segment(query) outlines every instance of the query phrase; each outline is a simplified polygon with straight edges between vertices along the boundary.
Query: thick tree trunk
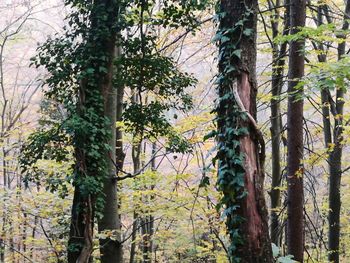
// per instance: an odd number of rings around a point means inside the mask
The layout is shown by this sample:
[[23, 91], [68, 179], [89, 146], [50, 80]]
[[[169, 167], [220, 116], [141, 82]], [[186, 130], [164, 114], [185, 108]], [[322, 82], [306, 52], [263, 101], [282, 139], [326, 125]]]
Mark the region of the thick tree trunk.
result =
[[[98, 225], [99, 227], [99, 231], [112, 231], [115, 238], [100, 239], [100, 243], [101, 263], [109, 263], [113, 262], [117, 263], [121, 263], [123, 259], [121, 237], [121, 225], [118, 211], [117, 180], [116, 182], [117, 169], [122, 169], [123, 159], [124, 159], [122, 145], [121, 131], [116, 129], [116, 121], [121, 119], [121, 106], [123, 99], [123, 87], [118, 88], [112, 87], [112, 73], [110, 78], [104, 89], [108, 91], [105, 94], [105, 115], [111, 122], [110, 130], [112, 136], [110, 137], [109, 144], [111, 149], [106, 158], [108, 158], [108, 171], [109, 177], [107, 177], [104, 183], [105, 204], [104, 205], [103, 216]], [[114, 48], [110, 45], [110, 56], [114, 58]], [[109, 72], [113, 73], [113, 66], [111, 63], [109, 70]], [[110, 44], [114, 46], [115, 42]]]
[[77, 186], [74, 192], [71, 216], [71, 221], [69, 237], [68, 246], [68, 262], [71, 263], [76, 263], [79, 256], [81, 252], [82, 247], [84, 246], [83, 235], [85, 227], [85, 226], [83, 218], [83, 213], [82, 213], [80, 204], [82, 203], [82, 198], [79, 190]]
[[[108, 128], [110, 136], [106, 142], [110, 146], [108, 151], [101, 149], [106, 159], [106, 176], [103, 187], [104, 201], [104, 208], [102, 212], [102, 217], [99, 223], [99, 231], [112, 231], [116, 237], [116, 242], [112, 239], [108, 238], [100, 240], [101, 246], [101, 263], [122, 262], [122, 258], [120, 238], [120, 224], [118, 214], [118, 204], [117, 200], [115, 155], [116, 153], [116, 92], [113, 87], [112, 82], [114, 71], [114, 61], [116, 54], [116, 25], [119, 9], [115, 0], [98, 0], [93, 3], [93, 8], [90, 16], [91, 24], [86, 46], [89, 47], [98, 47], [97, 53], [103, 51], [108, 60], [103, 61], [99, 58], [95, 61], [90, 61], [91, 66], [96, 74], [94, 84], [90, 84], [88, 80], [82, 80], [80, 87], [80, 103], [77, 112], [79, 112], [87, 107], [98, 110], [99, 105], [96, 104], [96, 95], [91, 91], [97, 88], [103, 99], [103, 103], [104, 107], [102, 113], [97, 111], [95, 112], [109, 119], [110, 125]], [[91, 254], [93, 250], [93, 233], [95, 217], [96, 196], [89, 193], [82, 194], [81, 185], [79, 181], [75, 187], [75, 191], [72, 210], [72, 221], [71, 225], [68, 255], [68, 263], [88, 263], [91, 259]], [[75, 155], [77, 166], [77, 172], [87, 177], [102, 176], [98, 168], [92, 164], [89, 155], [86, 154], [82, 138], [74, 138], [77, 142], [75, 148]], [[97, 36], [94, 34], [100, 30], [107, 30], [104, 34]], [[99, 68], [106, 68], [105, 72], [101, 73]], [[101, 19], [101, 14], [98, 12], [104, 12], [104, 19]]]
[[[239, 234], [242, 238], [242, 243], [238, 245], [232, 259], [234, 262], [236, 256], [240, 258], [240, 262], [254, 263], [265, 262], [273, 262], [268, 228], [267, 213], [263, 189], [264, 173], [263, 169], [264, 155], [264, 145], [261, 134], [255, 122], [256, 114], [256, 96], [257, 92], [256, 77], [256, 46], [257, 0], [240, 1], [221, 0], [221, 11], [224, 15], [220, 22], [220, 32], [233, 32], [226, 35], [230, 40], [220, 40], [220, 51], [219, 68], [220, 74], [225, 80], [220, 82], [218, 89], [220, 104], [218, 110], [218, 123], [219, 133], [228, 135], [225, 131], [237, 128], [236, 124], [229, 120], [231, 114], [235, 114], [232, 105], [236, 105], [248, 115], [248, 119], [241, 124], [251, 131], [244, 136], [240, 137], [240, 146], [238, 151], [244, 156], [244, 188], [247, 193], [245, 197], [230, 201], [232, 206], [238, 201], [239, 208], [228, 217], [229, 224], [234, 223], [233, 219], [236, 215], [244, 219], [239, 225]], [[231, 149], [219, 149], [219, 171], [228, 167], [232, 168], [231, 174], [238, 179], [240, 175], [230, 161], [220, 156]], [[228, 225], [231, 236], [231, 242], [235, 244], [237, 237], [233, 233], [232, 225]], [[223, 190], [227, 199], [230, 195], [229, 188]], [[233, 47], [240, 52], [233, 54], [229, 50]], [[245, 19], [243, 27], [236, 26]], [[219, 136], [219, 140], [227, 141]], [[233, 146], [233, 152], [238, 149]], [[227, 144], [221, 146], [227, 148]]]
[[112, 262], [122, 262], [122, 251], [120, 227], [120, 222], [118, 212], [117, 186], [116, 177], [116, 128], [116, 91], [112, 88], [107, 96], [107, 102], [106, 115], [111, 121], [111, 127], [112, 135], [109, 142], [111, 149], [108, 155], [109, 163], [108, 165], [109, 177], [105, 179], [103, 192], [105, 195], [105, 202], [103, 212], [103, 217], [99, 220], [98, 225], [99, 232], [111, 231], [114, 238], [110, 238], [100, 239], [100, 244], [101, 262], [107, 263]]
[[[303, 211], [304, 207], [303, 178], [303, 169], [302, 165], [303, 153], [303, 92], [302, 88], [297, 86], [299, 81], [304, 75], [304, 53], [305, 40], [297, 40], [290, 43], [288, 86], [289, 97], [288, 98], [288, 115], [287, 119], [288, 137], [287, 143], [288, 149], [288, 157], [287, 161], [288, 169], [287, 177], [288, 185], [288, 210], [287, 237], [288, 253], [294, 256], [294, 259], [303, 263], [304, 243], [304, 215]], [[305, 0], [291, 0], [290, 13], [291, 33], [294, 34], [298, 32], [299, 28], [304, 26], [306, 17], [305, 8], [306, 4]]]

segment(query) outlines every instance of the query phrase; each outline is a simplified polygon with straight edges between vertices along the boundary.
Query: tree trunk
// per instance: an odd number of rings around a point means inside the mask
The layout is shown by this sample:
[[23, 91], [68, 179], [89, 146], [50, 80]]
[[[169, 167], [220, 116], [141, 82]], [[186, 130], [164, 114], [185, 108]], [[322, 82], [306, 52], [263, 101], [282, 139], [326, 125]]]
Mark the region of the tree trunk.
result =
[[[219, 40], [220, 47], [218, 88], [219, 98], [219, 104], [217, 109], [218, 119], [218, 130], [219, 150], [218, 154], [219, 164], [219, 188], [223, 191], [227, 217], [227, 224], [232, 244], [231, 261], [256, 263], [263, 262], [273, 262], [268, 228], [267, 213], [263, 189], [264, 173], [263, 169], [265, 152], [262, 135], [256, 124], [256, 96], [257, 92], [256, 77], [256, 46], [257, 0], [239, 1], [221, 0], [221, 13], [219, 35], [223, 35]], [[245, 195], [237, 191], [236, 181], [243, 180]], [[240, 131], [236, 123], [250, 130], [248, 134], [236, 136]], [[232, 161], [239, 156], [243, 156], [243, 164], [239, 164]], [[237, 117], [238, 112], [234, 105], [242, 112], [245, 112], [246, 118]], [[233, 144], [231, 137], [239, 140], [239, 148]], [[239, 26], [242, 22], [244, 26]]]
[[[1, 263], [5, 263], [6, 235], [6, 230], [5, 232], [7, 221], [7, 210], [4, 202], [2, 206], [2, 215], [3, 213], [2, 222], [2, 227], [0, 237], [0, 261]], [[4, 194], [6, 194], [8, 193], [7, 188], [7, 180], [6, 163], [5, 159], [6, 157], [6, 153], [4, 149], [4, 147], [2, 147], [3, 157], [2, 163], [3, 167], [2, 169], [3, 171], [3, 186]]]
[[[141, 221], [142, 237], [142, 247], [143, 259], [143, 263], [148, 263], [152, 262], [153, 244], [152, 240], [154, 232], [154, 217], [152, 211], [149, 211], [146, 215], [142, 217]], [[157, 143], [153, 141], [152, 145], [151, 166], [152, 171], [156, 172], [156, 158], [155, 158]], [[144, 201], [148, 202], [146, 203], [154, 201], [154, 196], [152, 195], [146, 200]], [[151, 185], [148, 190], [154, 190], [155, 186], [156, 185]]]
[[83, 216], [80, 205], [83, 201], [78, 187], [76, 187], [74, 193], [71, 216], [71, 221], [69, 237], [68, 246], [68, 262], [71, 263], [76, 263], [79, 256], [81, 252], [82, 247], [84, 246], [83, 235], [85, 227]]
[[[329, 256], [328, 258], [330, 262], [339, 263], [339, 254], [340, 232], [340, 221], [341, 199], [340, 193], [342, 170], [342, 160], [343, 146], [342, 144], [343, 128], [344, 100], [344, 87], [337, 87], [335, 104], [336, 112], [336, 116], [334, 116], [335, 122], [333, 132], [334, 147], [329, 156], [329, 170], [330, 174], [329, 183], [329, 210], [328, 219], [329, 223], [328, 244]], [[350, 0], [346, 1], [346, 5], [342, 30], [349, 30], [349, 24], [348, 20], [350, 17]], [[345, 54], [346, 44], [346, 36], [341, 35], [339, 38], [345, 40], [338, 45], [338, 59], [340, 61]]]
[[[99, 56], [91, 60], [87, 66], [93, 68], [95, 73], [93, 83], [88, 79], [82, 79], [80, 86], [79, 103], [77, 111], [83, 119], [87, 118], [85, 110], [88, 109], [100, 117], [106, 117], [109, 121], [110, 125], [107, 129], [110, 136], [106, 142], [110, 147], [108, 151], [103, 148], [99, 149], [106, 160], [101, 160], [101, 167], [96, 167], [96, 158], [87, 154], [85, 150], [92, 144], [97, 143], [87, 138], [80, 138], [76, 135], [74, 139], [76, 164], [76, 171], [79, 177], [75, 184], [75, 190], [72, 211], [72, 220], [70, 232], [68, 255], [68, 263], [86, 263], [90, 261], [93, 248], [93, 234], [95, 215], [96, 198], [100, 197], [85, 190], [83, 175], [96, 181], [99, 181], [93, 177], [102, 176], [101, 169], [105, 168], [105, 178], [103, 184], [104, 206], [99, 226], [100, 231], [107, 230], [115, 232], [117, 240], [107, 239], [101, 240], [101, 262], [115, 262], [119, 263], [122, 259], [120, 239], [120, 228], [118, 215], [117, 211], [118, 207], [116, 192], [116, 183], [115, 179], [116, 173], [115, 161], [116, 135], [116, 91], [113, 89], [112, 82], [114, 71], [114, 61], [116, 54], [116, 26], [119, 8], [116, 0], [99, 0], [93, 2], [92, 10], [90, 16], [90, 31], [85, 46], [91, 50], [92, 46], [96, 48], [96, 56], [101, 55], [101, 50], [107, 59], [102, 61]], [[96, 88], [103, 99], [103, 110], [96, 96]], [[95, 126], [98, 129], [104, 129], [103, 124]], [[94, 136], [102, 136], [102, 130], [101, 133], [95, 133]], [[100, 32], [101, 29], [108, 32]], [[101, 71], [103, 67], [105, 71]]]
[[[300, 39], [290, 42], [288, 85], [288, 112], [287, 121], [288, 137], [287, 141], [288, 153], [287, 163], [288, 167], [287, 179], [288, 183], [288, 211], [287, 234], [288, 253], [294, 256], [294, 260], [303, 262], [304, 244], [304, 215], [303, 211], [304, 207], [303, 178], [303, 169], [302, 165], [303, 153], [303, 88], [296, 86], [304, 75], [304, 53], [305, 40]], [[304, 0], [291, 0], [290, 11], [291, 34], [295, 34], [299, 31], [299, 27], [305, 26], [305, 20], [306, 16], [305, 9], [306, 4]]]
[[[278, 246], [280, 245], [280, 234], [281, 232], [279, 220], [279, 210], [281, 206], [281, 189], [280, 191], [282, 177], [281, 166], [281, 140], [283, 127], [281, 113], [281, 93], [283, 86], [284, 70], [287, 47], [287, 42], [282, 43], [280, 46], [273, 42], [272, 67], [272, 87], [271, 91], [272, 95], [271, 104], [271, 136], [272, 158], [272, 186], [270, 197], [271, 195], [271, 226], [270, 224], [271, 241]], [[279, 24], [278, 20], [280, 15], [278, 11], [276, 11], [275, 15], [271, 17], [273, 38], [274, 40], [279, 34]], [[284, 21], [285, 22], [283, 35], [287, 34], [289, 30], [289, 9], [287, 8]], [[285, 5], [289, 6], [289, 0], [285, 0]], [[278, 0], [274, 6], [279, 6], [280, 2]]]
[[[112, 75], [110, 82], [106, 88], [108, 91], [105, 96], [105, 116], [108, 117], [111, 122], [111, 136], [109, 143], [111, 149], [106, 158], [108, 158], [108, 171], [110, 176], [105, 179], [104, 186], [105, 201], [103, 215], [99, 222], [99, 231], [112, 231], [115, 238], [100, 239], [100, 243], [101, 263], [112, 263], [110, 262], [120, 263], [123, 261], [121, 237], [121, 225], [118, 212], [117, 181], [116, 182], [117, 169], [122, 169], [123, 160], [124, 158], [123, 154], [121, 133], [120, 129], [116, 130], [116, 121], [121, 119], [121, 111], [122, 109], [120, 105], [123, 101], [123, 87], [119, 87], [116, 88], [111, 85]], [[111, 56], [113, 56], [114, 49], [111, 48]], [[113, 72], [112, 64], [109, 72]]]
[[[133, 217], [132, 233], [131, 238], [130, 261], [130, 263], [134, 263], [135, 262], [136, 250], [136, 242], [137, 232], [139, 231], [139, 227], [140, 219], [138, 212], [139, 209], [137, 204], [140, 200], [134, 200], [135, 204], [135, 209]], [[141, 167], [141, 162], [140, 158], [142, 149], [142, 141], [140, 141], [140, 138], [134, 138], [134, 140], [132, 148], [132, 152], [133, 170], [134, 174], [138, 173]], [[136, 96], [132, 96], [135, 103], [137, 102], [137, 100]], [[136, 177], [134, 180], [138, 180]], [[138, 190], [139, 192], [139, 189], [135, 189]]]

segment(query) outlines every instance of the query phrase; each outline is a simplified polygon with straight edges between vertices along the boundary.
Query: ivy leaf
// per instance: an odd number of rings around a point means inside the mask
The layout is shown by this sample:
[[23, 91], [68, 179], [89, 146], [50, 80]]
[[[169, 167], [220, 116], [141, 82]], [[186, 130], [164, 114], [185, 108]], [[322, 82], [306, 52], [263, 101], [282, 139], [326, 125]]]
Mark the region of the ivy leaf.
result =
[[211, 138], [213, 138], [217, 135], [217, 131], [213, 131], [215, 130], [212, 131], [204, 136], [203, 139], [204, 142]]
[[280, 263], [297, 263], [297, 261], [293, 260], [293, 256], [292, 255], [288, 255], [283, 257], [278, 258], [277, 262]]
[[247, 36], [251, 36], [253, 33], [253, 29], [249, 28], [246, 28], [245, 30], [244, 28], [243, 35]]
[[241, 58], [241, 49], [237, 49], [233, 51], [232, 54], [233, 56], [234, 54], [237, 58]]
[[276, 244], [272, 243], [272, 249], [273, 257], [276, 258], [277, 258], [280, 253], [280, 249], [279, 248]]
[[230, 41], [230, 38], [226, 36], [222, 36], [220, 39], [221, 43], [224, 43]]
[[223, 35], [223, 34], [219, 32], [217, 33], [216, 33], [212, 40], [212, 42], [216, 42], [222, 39]]

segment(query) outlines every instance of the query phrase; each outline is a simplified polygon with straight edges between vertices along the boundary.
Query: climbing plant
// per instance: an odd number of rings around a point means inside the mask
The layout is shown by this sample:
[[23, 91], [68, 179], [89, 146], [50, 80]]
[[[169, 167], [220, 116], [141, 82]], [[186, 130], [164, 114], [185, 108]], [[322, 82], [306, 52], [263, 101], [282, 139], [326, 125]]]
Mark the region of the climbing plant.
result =
[[[255, 98], [256, 93], [255, 74], [255, 57], [256, 7], [257, 1], [240, 1], [236, 2], [226, 1], [219, 1], [217, 9], [216, 21], [220, 26], [214, 38], [219, 47], [218, 61], [219, 67], [219, 72], [216, 80], [218, 97], [214, 111], [216, 115], [217, 129], [207, 137], [215, 136], [217, 140], [217, 154], [213, 161], [218, 167], [217, 189], [222, 192], [222, 198], [218, 205], [218, 209], [223, 209], [223, 215], [226, 219], [227, 230], [230, 237], [229, 256], [231, 262], [255, 262], [263, 257], [267, 257], [262, 262], [269, 262], [272, 258], [271, 245], [268, 237], [267, 222], [267, 216], [262, 189], [265, 144], [261, 133], [255, 121]], [[252, 242], [253, 238], [249, 237], [249, 226], [252, 222], [262, 228], [260, 233], [255, 237], [260, 245], [256, 247]], [[245, 108], [238, 91], [249, 94], [249, 109]], [[256, 223], [245, 209], [255, 209], [260, 218]], [[256, 170], [253, 175], [246, 168], [248, 164], [254, 166]], [[251, 149], [242, 144], [242, 140], [247, 144], [255, 145]], [[258, 204], [248, 204], [252, 208], [247, 208], [247, 199]], [[250, 190], [246, 187], [254, 188]]]

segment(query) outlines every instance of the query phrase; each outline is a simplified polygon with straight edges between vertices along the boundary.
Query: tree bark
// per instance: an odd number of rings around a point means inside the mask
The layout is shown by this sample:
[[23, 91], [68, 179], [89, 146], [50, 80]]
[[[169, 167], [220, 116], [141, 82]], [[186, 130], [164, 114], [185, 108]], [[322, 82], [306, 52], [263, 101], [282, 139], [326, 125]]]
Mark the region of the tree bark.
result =
[[85, 227], [83, 213], [81, 209], [80, 205], [83, 201], [78, 187], [76, 187], [74, 193], [71, 216], [71, 221], [69, 237], [68, 246], [68, 263], [76, 263], [79, 256], [81, 252], [81, 250], [84, 245], [83, 239], [84, 235], [83, 235]]
[[[111, 149], [106, 158], [108, 158], [108, 163], [109, 177], [105, 179], [104, 186], [105, 201], [102, 219], [99, 220], [99, 231], [112, 231], [114, 238], [100, 239], [100, 243], [101, 263], [109, 263], [114, 262], [119, 263], [123, 262], [122, 246], [121, 239], [121, 224], [118, 211], [117, 180], [116, 182], [117, 169], [122, 169], [124, 157], [122, 146], [122, 134], [120, 129], [116, 130], [116, 120], [121, 121], [122, 108], [121, 104], [123, 103], [123, 87], [112, 87], [112, 76], [111, 74], [110, 80], [106, 88], [107, 92], [105, 98], [106, 103], [105, 106], [105, 116], [108, 117], [111, 122], [110, 130], [112, 135], [109, 141], [109, 144]], [[114, 48], [111, 48], [110, 56], [114, 56]], [[113, 72], [113, 66], [110, 65], [110, 72]]]
[[[288, 137], [287, 141], [288, 153], [287, 163], [288, 167], [287, 177], [288, 187], [288, 206], [287, 239], [288, 253], [294, 256], [294, 260], [303, 262], [304, 244], [304, 215], [303, 211], [304, 207], [303, 170], [302, 164], [303, 154], [303, 91], [302, 87], [298, 87], [299, 80], [304, 76], [304, 54], [305, 40], [299, 39], [290, 42], [288, 85], [288, 113], [287, 119]], [[305, 26], [306, 13], [305, 12], [306, 4], [305, 0], [291, 0], [290, 11], [291, 34], [295, 34], [300, 30], [299, 27]]]
[[[152, 262], [153, 243], [152, 238], [153, 240], [154, 228], [154, 217], [152, 211], [147, 212], [141, 219], [142, 243], [142, 245], [143, 263], [148, 263]], [[152, 171], [156, 172], [156, 160], [155, 155], [156, 153], [157, 143], [155, 142], [152, 143], [151, 167]], [[146, 203], [154, 201], [154, 196], [152, 195], [145, 200]], [[156, 185], [151, 185], [148, 190], [154, 190], [155, 186]]]
[[[336, 114], [334, 117], [333, 139], [334, 147], [329, 156], [329, 170], [330, 174], [329, 183], [329, 208], [328, 219], [329, 223], [328, 244], [329, 255], [328, 258], [330, 262], [339, 263], [339, 254], [340, 232], [340, 221], [341, 199], [340, 191], [341, 189], [342, 165], [343, 144], [342, 146], [343, 126], [344, 102], [344, 87], [337, 87], [335, 104]], [[344, 16], [344, 22], [341, 30], [349, 30], [349, 24], [348, 20], [350, 17], [350, 1], [348, 0], [346, 4]], [[344, 40], [338, 46], [338, 60], [341, 60], [345, 54], [346, 44], [346, 36], [342, 34], [337, 38]]]
[[[136, 250], [136, 240], [137, 234], [139, 230], [139, 226], [140, 218], [138, 213], [139, 208], [137, 206], [138, 200], [136, 199], [134, 200], [135, 204], [135, 208], [133, 218], [132, 232], [131, 239], [130, 259], [129, 261], [130, 263], [134, 263], [135, 262]], [[135, 175], [139, 171], [141, 167], [141, 163], [140, 156], [142, 149], [142, 142], [137, 140], [139, 140], [137, 137], [135, 141], [133, 143], [132, 150], [133, 170]], [[137, 178], [134, 180], [138, 180]], [[138, 190], [139, 192], [139, 189], [135, 189]]]
[[[272, 81], [271, 85], [272, 87], [271, 91], [272, 95], [271, 104], [271, 136], [272, 158], [272, 187], [270, 196], [271, 198], [271, 226], [270, 224], [271, 241], [278, 246], [280, 245], [280, 234], [281, 232], [279, 220], [279, 210], [281, 206], [281, 189], [280, 191], [282, 177], [281, 164], [281, 140], [283, 127], [281, 113], [281, 92], [283, 87], [285, 59], [287, 50], [287, 41], [279, 45], [273, 42], [272, 43], [273, 52], [272, 57]], [[272, 26], [273, 40], [279, 35], [279, 12], [276, 11], [275, 15], [271, 17], [272, 21]], [[289, 28], [289, 10], [288, 7], [285, 15], [283, 35], [288, 34]], [[289, 0], [285, 0], [285, 5], [289, 6]], [[275, 6], [279, 6], [281, 2], [277, 1]]]
[[[233, 112], [232, 105], [239, 105], [241, 111], [246, 112], [248, 119], [241, 124], [248, 129], [249, 133], [244, 136], [240, 137], [240, 144], [239, 151], [244, 157], [244, 188], [247, 193], [245, 197], [238, 199], [239, 208], [234, 213], [243, 218], [243, 222], [239, 226], [240, 234], [243, 240], [241, 244], [237, 247], [234, 257], [238, 256], [241, 262], [259, 263], [260, 262], [273, 262], [268, 228], [267, 213], [263, 189], [264, 173], [263, 168], [265, 151], [262, 135], [255, 122], [257, 110], [256, 105], [257, 86], [256, 83], [256, 46], [257, 0], [239, 1], [221, 0], [221, 13], [224, 14], [220, 22], [220, 32], [233, 32], [226, 35], [231, 39], [228, 41], [220, 40], [220, 48], [219, 71], [221, 75], [225, 77], [225, 81], [220, 82], [218, 89], [220, 103], [218, 110], [218, 128], [220, 134], [226, 134], [225, 130], [232, 128], [237, 129], [234, 122], [228, 120]], [[219, 151], [219, 170], [226, 165], [230, 166], [230, 162], [225, 159], [227, 157], [220, 157]], [[234, 56], [226, 51], [232, 47], [231, 45], [235, 46], [236, 50], [240, 50], [239, 55]], [[230, 65], [235, 70], [227, 72], [227, 65]], [[233, 176], [239, 176], [233, 166], [232, 171]], [[229, 199], [229, 191], [227, 188], [224, 193]], [[232, 94], [231, 101], [226, 101], [229, 94]], [[231, 242], [234, 242], [235, 237], [231, 234]], [[241, 23], [244, 20], [242, 28], [236, 25]], [[225, 138], [220, 138], [219, 134], [219, 140], [225, 140]], [[232, 233], [233, 229], [228, 229]], [[221, 147], [227, 147], [227, 145]]]

